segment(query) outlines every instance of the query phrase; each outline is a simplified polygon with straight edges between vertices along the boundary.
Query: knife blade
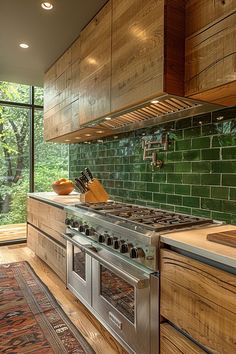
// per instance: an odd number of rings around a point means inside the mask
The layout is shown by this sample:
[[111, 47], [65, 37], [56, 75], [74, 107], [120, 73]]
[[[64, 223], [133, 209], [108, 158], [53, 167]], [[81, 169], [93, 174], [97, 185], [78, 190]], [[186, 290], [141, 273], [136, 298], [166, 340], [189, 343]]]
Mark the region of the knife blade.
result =
[[92, 173], [90, 169], [89, 168], [85, 168], [85, 172], [86, 174], [90, 179], [91, 180], [95, 179], [94, 178]]
[[78, 178], [79, 181], [82, 185], [86, 192], [87, 191], [89, 190], [87, 186], [87, 180], [84, 180], [86, 179], [82, 176]]

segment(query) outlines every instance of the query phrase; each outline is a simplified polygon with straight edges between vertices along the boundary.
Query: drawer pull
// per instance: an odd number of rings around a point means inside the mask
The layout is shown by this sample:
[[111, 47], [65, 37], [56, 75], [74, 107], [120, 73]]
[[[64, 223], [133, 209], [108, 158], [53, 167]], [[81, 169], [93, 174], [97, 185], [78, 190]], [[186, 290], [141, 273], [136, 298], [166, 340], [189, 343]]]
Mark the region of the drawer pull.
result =
[[111, 312], [109, 312], [109, 317], [110, 321], [114, 324], [121, 330], [122, 330], [122, 322]]

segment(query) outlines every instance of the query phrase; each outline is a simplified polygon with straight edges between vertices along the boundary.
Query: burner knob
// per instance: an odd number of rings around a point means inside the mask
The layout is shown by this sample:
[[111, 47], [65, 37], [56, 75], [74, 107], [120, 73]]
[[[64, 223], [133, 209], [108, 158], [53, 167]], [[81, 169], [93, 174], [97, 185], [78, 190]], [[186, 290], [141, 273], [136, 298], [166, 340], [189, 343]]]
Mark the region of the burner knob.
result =
[[65, 224], [68, 225], [70, 225], [71, 221], [69, 218], [66, 218], [65, 220]]
[[79, 222], [77, 221], [73, 221], [72, 219], [71, 224], [71, 226], [74, 228], [78, 228], [79, 226]]
[[107, 236], [106, 239], [106, 243], [109, 247], [110, 246], [113, 244], [113, 238], [109, 236]]
[[138, 258], [138, 251], [136, 247], [132, 247], [134, 248], [131, 248], [130, 253], [130, 257], [133, 258]]
[[84, 232], [85, 228], [84, 225], [81, 224], [79, 227], [79, 232]]
[[127, 253], [129, 249], [128, 248], [128, 244], [126, 243], [122, 243], [120, 247], [120, 252], [123, 253]]
[[120, 245], [120, 243], [118, 239], [116, 239], [115, 241], [114, 239], [113, 246], [114, 249], [119, 249]]
[[91, 227], [91, 229], [87, 227], [85, 230], [85, 235], [87, 236], [91, 236], [93, 234], [93, 230]]
[[101, 233], [98, 237], [98, 242], [100, 243], [104, 243], [105, 241], [105, 236], [102, 234]]

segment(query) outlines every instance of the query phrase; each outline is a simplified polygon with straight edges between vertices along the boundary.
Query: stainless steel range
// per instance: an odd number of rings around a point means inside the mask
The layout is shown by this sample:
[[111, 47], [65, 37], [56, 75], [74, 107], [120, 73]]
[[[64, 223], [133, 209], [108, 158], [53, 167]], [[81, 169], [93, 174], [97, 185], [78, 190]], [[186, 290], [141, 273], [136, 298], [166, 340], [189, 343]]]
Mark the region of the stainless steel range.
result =
[[130, 353], [145, 354], [158, 354], [159, 340], [159, 291], [158, 256], [160, 234], [182, 228], [197, 227], [212, 223], [212, 220], [133, 205], [113, 202], [106, 203], [86, 204], [79, 204], [73, 207], [67, 207], [67, 217], [65, 221], [67, 228], [66, 236], [67, 242], [67, 286], [94, 314], [103, 324], [125, 347]]

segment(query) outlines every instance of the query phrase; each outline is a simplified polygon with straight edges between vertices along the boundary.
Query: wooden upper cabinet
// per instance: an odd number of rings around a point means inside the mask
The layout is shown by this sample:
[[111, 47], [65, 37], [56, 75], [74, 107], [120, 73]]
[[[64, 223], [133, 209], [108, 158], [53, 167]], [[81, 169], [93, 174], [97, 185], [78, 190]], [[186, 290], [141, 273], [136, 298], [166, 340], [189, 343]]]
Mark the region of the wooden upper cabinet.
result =
[[80, 107], [79, 112], [81, 124], [84, 124], [106, 115], [110, 113], [110, 92], [111, 70], [111, 1], [109, 1], [85, 28], [80, 34], [81, 46], [80, 75]]
[[185, 95], [189, 97], [225, 105], [236, 105], [236, 68], [235, 64], [236, 60], [236, 0], [188, 0], [186, 7], [186, 30], [189, 35], [186, 39], [185, 78]]
[[185, 5], [183, 1], [171, 0], [114, 0], [113, 5], [112, 34], [112, 72], [111, 95], [111, 111], [113, 112], [153, 98], [165, 92], [183, 96], [184, 92], [184, 14]]

